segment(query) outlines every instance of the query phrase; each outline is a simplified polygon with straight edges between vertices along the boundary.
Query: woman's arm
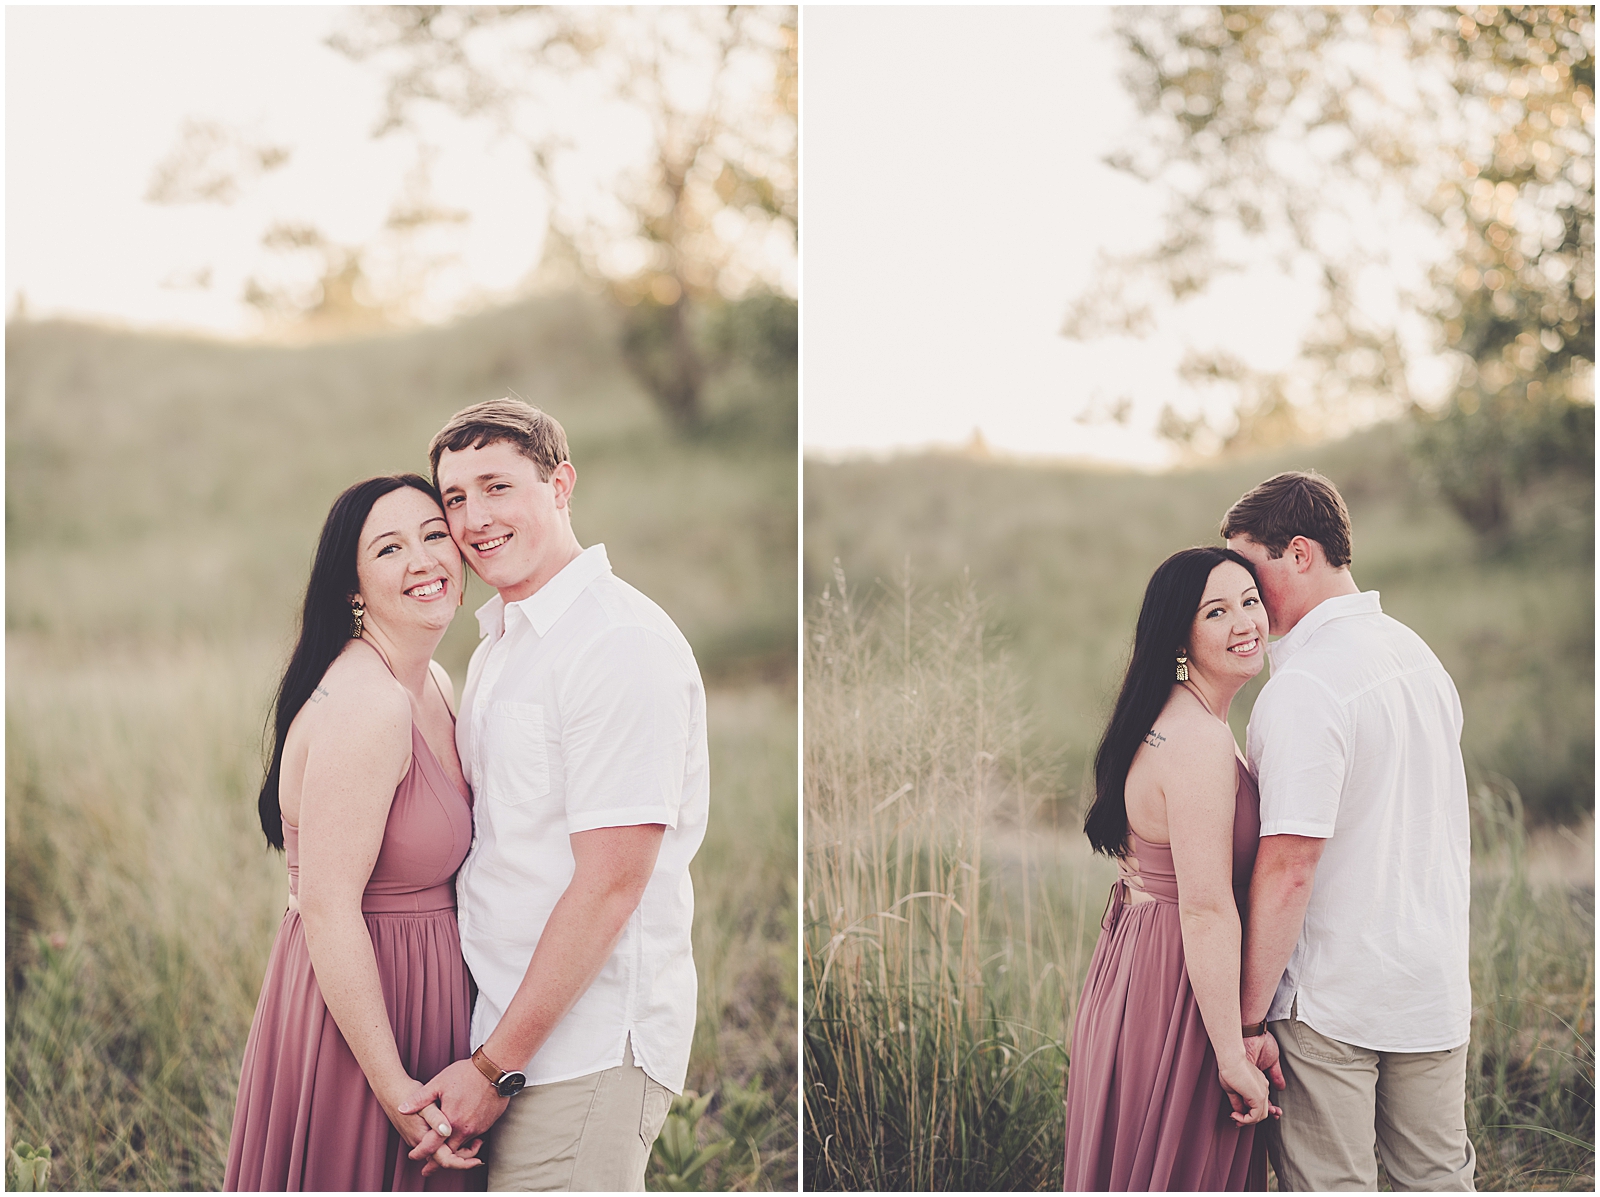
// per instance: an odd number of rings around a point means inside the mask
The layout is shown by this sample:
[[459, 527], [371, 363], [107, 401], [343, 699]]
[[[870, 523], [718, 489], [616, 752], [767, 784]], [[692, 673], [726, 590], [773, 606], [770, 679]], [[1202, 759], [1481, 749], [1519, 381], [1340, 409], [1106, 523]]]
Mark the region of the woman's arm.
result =
[[[365, 670], [334, 667], [324, 684], [328, 692], [309, 727], [299, 815], [299, 907], [310, 958], [325, 1003], [389, 1119], [408, 1143], [416, 1144], [427, 1130], [423, 1115], [402, 1115], [396, 1107], [417, 1086], [400, 1061], [380, 984], [372, 943], [361, 909], [362, 896], [378, 856], [395, 790], [409, 765], [411, 716], [409, 702], [388, 677], [363, 676]], [[434, 1109], [431, 1121], [442, 1124], [444, 1118]]]
[[1241, 1031], [1239, 994], [1241, 953], [1241, 928], [1232, 888], [1232, 846], [1237, 778], [1232, 737], [1225, 727], [1190, 721], [1171, 746], [1178, 750], [1164, 761], [1163, 780], [1168, 828], [1178, 887], [1180, 921], [1187, 972], [1215, 1053], [1223, 1087], [1243, 1101], [1235, 1101], [1235, 1120], [1247, 1124], [1266, 1117], [1269, 1111], [1267, 1080], [1246, 1058]]

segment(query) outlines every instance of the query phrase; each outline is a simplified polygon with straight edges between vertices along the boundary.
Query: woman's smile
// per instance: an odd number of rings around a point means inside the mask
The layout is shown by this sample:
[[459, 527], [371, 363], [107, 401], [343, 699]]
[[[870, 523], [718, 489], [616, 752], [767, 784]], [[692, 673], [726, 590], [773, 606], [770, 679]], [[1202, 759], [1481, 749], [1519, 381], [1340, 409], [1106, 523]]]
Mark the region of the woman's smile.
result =
[[446, 587], [446, 579], [441, 577], [406, 589], [404, 593], [408, 596], [423, 601], [430, 601], [442, 595]]

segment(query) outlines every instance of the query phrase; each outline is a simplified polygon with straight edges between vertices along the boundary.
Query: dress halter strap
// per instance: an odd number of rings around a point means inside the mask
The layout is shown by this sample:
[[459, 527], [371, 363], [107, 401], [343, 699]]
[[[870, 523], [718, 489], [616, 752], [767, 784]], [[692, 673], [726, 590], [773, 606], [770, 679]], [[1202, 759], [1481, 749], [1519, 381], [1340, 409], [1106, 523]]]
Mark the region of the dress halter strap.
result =
[[1219, 717], [1211, 707], [1197, 687], [1190, 681], [1185, 681], [1180, 684], [1195, 696], [1202, 706], [1212, 717], [1220, 722], [1227, 722]]
[[358, 638], [358, 642], [365, 644], [378, 654], [380, 659], [392, 676], [398, 679], [386, 655], [377, 644], [369, 640], [364, 635]]
[[[434, 683], [435, 687], [438, 691], [453, 725], [456, 721], [456, 716], [437, 676], [430, 662], [427, 672]], [[376, 643], [368, 640], [364, 636], [359, 638], [359, 642], [366, 644], [376, 652], [392, 676], [398, 679], [387, 657]]]

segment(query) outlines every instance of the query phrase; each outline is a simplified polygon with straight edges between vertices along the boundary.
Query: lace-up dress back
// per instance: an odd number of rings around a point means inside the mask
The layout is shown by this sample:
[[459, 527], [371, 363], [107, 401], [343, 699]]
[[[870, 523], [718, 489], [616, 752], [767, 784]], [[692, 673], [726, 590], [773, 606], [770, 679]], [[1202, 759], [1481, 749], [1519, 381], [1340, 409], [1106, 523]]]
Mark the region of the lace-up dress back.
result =
[[[393, 1191], [482, 1189], [485, 1169], [442, 1170], [423, 1181], [420, 1164], [407, 1159], [408, 1146], [389, 1121], [324, 1002], [310, 959], [299, 912], [287, 910], [275, 940], [245, 1051], [224, 1189], [256, 1191]], [[470, 989], [457, 932], [454, 875], [472, 843], [471, 799], [456, 788], [413, 722], [411, 764], [394, 795], [380, 849], [363, 897], [362, 912], [372, 941], [385, 1003], [402, 1064], [413, 1078], [425, 1082], [450, 1063], [469, 1056]], [[283, 823], [290, 893], [298, 894], [299, 828]]]
[[[1149, 842], [1130, 830], [1131, 851], [1112, 890], [1073, 1026], [1068, 1082], [1064, 1188], [1068, 1191], [1194, 1191], [1266, 1189], [1265, 1139], [1253, 1127], [1241, 1128], [1227, 1116], [1231, 1108], [1217, 1078], [1215, 1057], [1185, 966], [1177, 902], [1179, 890], [1170, 845]], [[1243, 921], [1259, 832], [1259, 795], [1247, 765], [1237, 760], [1232, 876], [1235, 901]]]

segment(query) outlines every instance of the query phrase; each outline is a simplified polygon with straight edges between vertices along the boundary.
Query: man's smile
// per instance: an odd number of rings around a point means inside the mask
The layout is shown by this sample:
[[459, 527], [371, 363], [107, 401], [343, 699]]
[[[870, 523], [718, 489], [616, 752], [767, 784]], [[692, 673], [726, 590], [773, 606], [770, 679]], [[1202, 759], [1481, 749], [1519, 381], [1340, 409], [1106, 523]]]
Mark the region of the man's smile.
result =
[[485, 541], [471, 543], [474, 550], [480, 554], [489, 552], [503, 545], [511, 538], [512, 534], [508, 533]]

